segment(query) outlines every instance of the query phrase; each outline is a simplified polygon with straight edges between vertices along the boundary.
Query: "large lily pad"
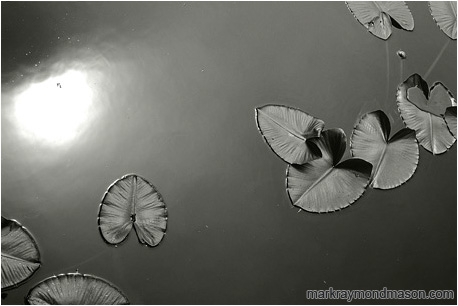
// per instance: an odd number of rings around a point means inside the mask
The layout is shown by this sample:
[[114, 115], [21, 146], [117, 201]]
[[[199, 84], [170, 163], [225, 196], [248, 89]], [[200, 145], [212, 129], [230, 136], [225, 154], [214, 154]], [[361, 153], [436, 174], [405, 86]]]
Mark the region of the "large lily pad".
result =
[[455, 101], [450, 92], [441, 83], [437, 82], [429, 90], [427, 83], [417, 74], [413, 74], [404, 82], [398, 86], [397, 97], [398, 108], [405, 125], [409, 128], [415, 130], [418, 141], [425, 149], [434, 154], [440, 154], [446, 152], [456, 140], [450, 132], [444, 119], [446, 108], [455, 105]]
[[389, 120], [385, 113], [379, 110], [364, 115], [354, 129], [352, 135], [350, 143], [351, 151], [352, 156], [364, 159], [373, 165], [372, 178], [370, 186], [374, 188], [385, 189], [389, 189], [394, 188], [406, 182], [414, 173], [418, 164], [419, 156], [419, 150], [417, 141], [415, 137], [415, 131], [407, 128], [399, 130], [390, 140], [389, 137], [391, 128]]
[[432, 17], [436, 22], [440, 29], [448, 36], [452, 39], [457, 40], [457, 1], [429, 1], [429, 5]]
[[371, 33], [377, 37], [385, 40], [389, 38], [392, 32], [392, 25], [396, 25], [403, 29], [410, 31], [414, 29], [414, 21], [411, 13], [408, 7], [404, 1], [348, 1], [346, 3], [349, 9], [357, 20]]
[[40, 255], [37, 243], [30, 232], [18, 222], [15, 220], [8, 220], [2, 216], [1, 219], [2, 234], [1, 245], [1, 264], [2, 268], [1, 279], [2, 289], [9, 289], [22, 283], [32, 276], [37, 271], [40, 266]]
[[36, 305], [43, 305], [45, 304], [54, 305], [124, 305], [129, 304], [127, 297], [115, 286], [104, 279], [91, 275], [76, 273], [70, 273], [68, 274], [62, 274], [45, 279], [30, 290], [26, 299], [29, 304]]
[[109, 187], [102, 200], [100, 206], [98, 222], [100, 231], [104, 240], [111, 244], [117, 244], [123, 241], [129, 234], [133, 226], [137, 234], [140, 243], [150, 246], [155, 246], [159, 244], [165, 233], [167, 222], [167, 212], [165, 204], [161, 196], [154, 186], [145, 179], [135, 174], [129, 174], [117, 180]]
[[321, 157], [321, 153], [314, 143], [309, 140], [319, 137], [324, 126], [324, 122], [298, 109], [279, 105], [266, 105], [256, 109], [256, 118], [258, 129], [271, 149], [282, 159], [290, 164], [302, 164], [308, 161]]
[[320, 138], [315, 140], [315, 142], [322, 152], [322, 158], [311, 161], [303, 165], [288, 165], [286, 185], [287, 192], [293, 204], [309, 212], [332, 212], [347, 207], [358, 199], [363, 193], [369, 182], [372, 169], [372, 165], [364, 160], [357, 158], [351, 158], [339, 163], [346, 149], [346, 137], [343, 129], [331, 129], [323, 132]]

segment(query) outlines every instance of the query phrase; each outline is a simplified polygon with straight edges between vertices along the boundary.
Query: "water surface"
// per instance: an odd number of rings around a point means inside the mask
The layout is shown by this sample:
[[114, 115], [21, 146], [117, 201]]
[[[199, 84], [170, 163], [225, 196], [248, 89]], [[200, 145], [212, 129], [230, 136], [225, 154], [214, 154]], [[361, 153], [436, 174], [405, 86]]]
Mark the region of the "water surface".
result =
[[[387, 43], [368, 33], [352, 16], [343, 2], [235, 2], [144, 2], [140, 3], [108, 2], [3, 2], [2, 7], [2, 154], [1, 195], [3, 216], [18, 220], [36, 236], [42, 253], [43, 267], [26, 283], [1, 299], [3, 304], [21, 304], [31, 286], [50, 275], [78, 271], [104, 277], [121, 288], [133, 304], [306, 304], [307, 289], [456, 289], [456, 144], [445, 155], [433, 156], [420, 147], [420, 164], [411, 181], [392, 191], [369, 190], [354, 205], [336, 213], [322, 215], [300, 212], [291, 206], [285, 190], [285, 164], [270, 151], [255, 127], [254, 108], [271, 102], [297, 107], [325, 121], [327, 128], [342, 128], [349, 137], [359, 114], [381, 108], [396, 115], [396, 85], [413, 73], [425, 74], [448, 39], [431, 17], [426, 2], [408, 2], [416, 23], [413, 33], [396, 29]], [[108, 185], [126, 173], [138, 173], [151, 181], [163, 195], [169, 214], [167, 235], [156, 249], [138, 245], [135, 235], [116, 248], [105, 245], [97, 229], [97, 208]], [[43, 106], [19, 119], [16, 98], [40, 82], [48, 82], [47, 89], [36, 94], [36, 104], [56, 95], [67, 101], [86, 93], [68, 112], [82, 113], [77, 122], [68, 122], [75, 116], [53, 115]], [[456, 97], [456, 41], [451, 41], [426, 81], [442, 81]], [[402, 77], [400, 71], [399, 48], [407, 53]], [[397, 116], [393, 118], [392, 133], [404, 125]], [[48, 122], [47, 132], [36, 134], [43, 121]]]

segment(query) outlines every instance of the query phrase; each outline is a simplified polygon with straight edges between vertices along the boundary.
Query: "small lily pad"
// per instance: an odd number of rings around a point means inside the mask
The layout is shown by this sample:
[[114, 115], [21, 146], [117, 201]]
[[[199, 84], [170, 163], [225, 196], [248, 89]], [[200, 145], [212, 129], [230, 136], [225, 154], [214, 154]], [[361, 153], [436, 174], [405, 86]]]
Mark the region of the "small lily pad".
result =
[[411, 13], [407, 5], [404, 1], [346, 1], [347, 6], [357, 20], [371, 33], [377, 37], [385, 40], [389, 38], [392, 32], [392, 25], [396, 25], [405, 30], [412, 31], [414, 28], [414, 21]]
[[303, 165], [289, 165], [287, 171], [286, 188], [293, 205], [310, 212], [330, 212], [342, 209], [348, 206], [357, 200], [363, 193], [369, 182], [372, 169], [372, 165], [364, 160], [357, 158], [351, 158], [339, 163], [346, 149], [346, 137], [343, 129], [330, 129], [322, 132], [321, 137], [314, 140], [322, 153], [322, 158], [311, 161]]
[[448, 127], [444, 118], [446, 108], [455, 105], [455, 100], [446, 87], [437, 81], [429, 90], [427, 83], [417, 74], [413, 74], [404, 82], [398, 86], [397, 95], [397, 99], [398, 109], [405, 124], [409, 128], [415, 130], [417, 140], [425, 149], [434, 154], [440, 154], [446, 152], [453, 144], [455, 140]]
[[129, 174], [117, 180], [109, 187], [102, 200], [100, 207], [98, 221], [100, 231], [102, 236], [106, 242], [116, 245], [125, 240], [133, 227], [135, 230], [140, 243], [150, 246], [155, 246], [159, 244], [165, 234], [167, 222], [167, 210], [164, 202], [161, 196], [154, 186], [145, 179], [135, 174]]
[[457, 1], [429, 1], [429, 5], [432, 17], [436, 22], [440, 29], [448, 36], [452, 39], [457, 40]]
[[63, 305], [124, 305], [129, 304], [127, 297], [115, 286], [104, 279], [91, 275], [76, 273], [69, 273], [50, 277], [42, 281], [29, 291], [26, 301], [32, 305], [42, 305], [46, 304]]
[[417, 141], [415, 137], [415, 131], [407, 128], [399, 130], [390, 140], [389, 137], [391, 128], [389, 120], [383, 111], [378, 110], [364, 115], [354, 129], [352, 135], [350, 144], [352, 156], [364, 159], [373, 165], [372, 178], [370, 186], [374, 188], [385, 189], [389, 189], [394, 188], [404, 183], [411, 178], [417, 167], [419, 158], [419, 150]]
[[321, 153], [314, 143], [309, 140], [319, 137], [324, 126], [324, 122], [298, 109], [279, 105], [266, 105], [256, 109], [256, 119], [258, 128], [260, 132], [269, 146], [281, 159], [290, 164], [302, 164], [308, 161], [321, 157]]
[[1, 219], [2, 232], [1, 247], [2, 252], [1, 261], [2, 270], [1, 277], [2, 290], [5, 289], [10, 289], [15, 286], [17, 286], [29, 279], [40, 267], [40, 254], [37, 243], [31, 233], [16, 220], [8, 220], [2, 216]]

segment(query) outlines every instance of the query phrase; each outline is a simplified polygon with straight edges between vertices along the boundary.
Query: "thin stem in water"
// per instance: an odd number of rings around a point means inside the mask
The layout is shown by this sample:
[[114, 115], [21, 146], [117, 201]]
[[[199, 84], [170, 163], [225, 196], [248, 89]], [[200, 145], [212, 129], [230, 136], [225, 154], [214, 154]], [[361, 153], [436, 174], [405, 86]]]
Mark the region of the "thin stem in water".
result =
[[400, 83], [404, 82], [403, 81], [403, 64], [405, 59], [401, 59], [400, 64]]
[[425, 74], [423, 78], [426, 79], [435, 67], [438, 62], [442, 56], [450, 42], [450, 38], [449, 40], [448, 37], [446, 42], [440, 51], [431, 65], [428, 70]]
[[385, 41], [386, 60], [386, 92], [384, 105], [386, 106], [388, 102], [389, 90], [390, 72], [390, 66], [389, 55], [389, 51], [388, 40]]

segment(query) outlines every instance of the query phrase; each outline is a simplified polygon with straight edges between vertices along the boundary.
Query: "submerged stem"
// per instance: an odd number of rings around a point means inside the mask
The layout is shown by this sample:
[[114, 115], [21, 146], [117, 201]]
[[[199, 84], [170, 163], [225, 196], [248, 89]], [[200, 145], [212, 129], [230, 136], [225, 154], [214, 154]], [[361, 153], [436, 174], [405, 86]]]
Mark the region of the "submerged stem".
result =
[[386, 60], [386, 92], [384, 105], [386, 106], [388, 102], [389, 91], [390, 71], [389, 51], [388, 41], [387, 39], [385, 42]]
[[435, 67], [438, 62], [442, 56], [450, 42], [450, 38], [449, 40], [448, 37], [446, 42], [440, 51], [431, 65], [428, 70], [425, 74], [423, 78], [426, 79]]
[[403, 67], [404, 59], [401, 59], [400, 64], [400, 83], [404, 82], [403, 81]]
[[65, 269], [60, 269], [60, 271], [69, 271], [74, 269], [78, 270], [79, 267], [81, 267], [91, 261], [105, 254], [109, 250], [103, 250], [90, 257], [85, 260], [79, 262], [75, 264], [64, 268]]

